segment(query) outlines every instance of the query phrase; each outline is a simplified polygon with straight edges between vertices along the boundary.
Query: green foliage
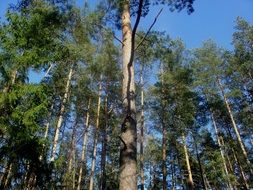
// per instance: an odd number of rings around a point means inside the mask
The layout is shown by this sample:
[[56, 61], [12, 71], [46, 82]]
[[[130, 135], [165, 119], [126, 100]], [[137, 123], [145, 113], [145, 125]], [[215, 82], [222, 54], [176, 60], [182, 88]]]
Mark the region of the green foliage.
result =
[[[14, 175], [19, 174], [24, 166], [26, 172], [35, 172], [36, 175], [41, 177], [37, 182], [38, 184], [45, 183], [40, 180], [48, 180], [50, 172], [50, 166], [45, 163], [43, 159], [39, 159], [40, 156], [43, 156], [44, 145], [44, 141], [41, 137], [41, 132], [44, 130], [41, 125], [47, 112], [48, 103], [46, 86], [40, 85], [32, 85], [20, 84], [14, 86], [11, 92], [7, 94], [1, 94], [0, 101], [1, 112], [0, 121], [0, 126], [4, 136], [5, 140], [1, 145], [0, 150], [1, 159], [7, 159], [11, 163], [15, 164], [16, 171], [12, 174]], [[27, 163], [29, 163], [29, 168], [26, 168]]]
[[[20, 0], [16, 6], [10, 7], [6, 14], [6, 21], [0, 25], [0, 114], [0, 165], [1, 189], [8, 170], [8, 166], [12, 166], [6, 188], [21, 189], [38, 188], [43, 189], [72, 188], [79, 176], [79, 168], [83, 166], [81, 188], [87, 188], [91, 171], [90, 166], [97, 112], [98, 86], [102, 83], [101, 108], [98, 133], [98, 161], [105, 152], [106, 189], [119, 189], [120, 159], [120, 138], [122, 118], [121, 83], [122, 78], [120, 46], [115, 45], [116, 28], [109, 29], [108, 25], [121, 27], [120, 16], [125, 0], [115, 0], [101, 1], [96, 8], [90, 8], [87, 3], [83, 9], [74, 6], [72, 1], [64, 0]], [[199, 48], [188, 52], [181, 39], [173, 39], [163, 32], [143, 32], [137, 31], [135, 39], [135, 77], [143, 76], [145, 96], [144, 105], [145, 119], [144, 158], [145, 188], [150, 189], [161, 189], [163, 184], [162, 135], [166, 140], [166, 167], [168, 172], [166, 182], [169, 188], [186, 188], [188, 181], [188, 169], [186, 165], [182, 134], [186, 137], [186, 143], [195, 189], [203, 189], [202, 179], [213, 189], [226, 189], [229, 182], [236, 188], [244, 188], [241, 170], [245, 175], [248, 183], [252, 188], [251, 175], [235, 140], [228, 111], [225, 105], [221, 87], [226, 95], [250, 158], [252, 161], [252, 151], [249, 143], [252, 139], [252, 114], [253, 92], [252, 88], [253, 34], [252, 25], [239, 17], [233, 39], [234, 50], [230, 51], [220, 48], [213, 40], [208, 40]], [[193, 10], [193, 0], [144, 0], [140, 17], [145, 17], [154, 5], [168, 5], [172, 11], [186, 9], [190, 14]], [[57, 121], [63, 119], [57, 147], [57, 159], [51, 163], [49, 159]], [[47, 75], [40, 83], [30, 84], [28, 80], [30, 71], [35, 70], [41, 74], [49, 68]], [[135, 0], [129, 2], [132, 19], [139, 14], [139, 1]], [[95, 188], [99, 187], [101, 180], [100, 162], [97, 162], [95, 173]], [[212, 125], [212, 119], [216, 122], [219, 136], [223, 138], [222, 147], [219, 147]], [[225, 174], [220, 148], [224, 151], [226, 165], [232, 164], [228, 175]], [[68, 93], [66, 95], [66, 84], [70, 68], [74, 68]], [[140, 107], [139, 84], [136, 95], [137, 111]], [[87, 144], [83, 147], [83, 136], [87, 131], [88, 137]], [[81, 161], [81, 151], [85, 148], [85, 161]], [[87, 112], [90, 116], [89, 126], [85, 125]], [[67, 170], [72, 158], [72, 171]], [[71, 134], [74, 124], [76, 132]], [[62, 105], [66, 106], [62, 114]], [[152, 73], [157, 74], [155, 79]]]

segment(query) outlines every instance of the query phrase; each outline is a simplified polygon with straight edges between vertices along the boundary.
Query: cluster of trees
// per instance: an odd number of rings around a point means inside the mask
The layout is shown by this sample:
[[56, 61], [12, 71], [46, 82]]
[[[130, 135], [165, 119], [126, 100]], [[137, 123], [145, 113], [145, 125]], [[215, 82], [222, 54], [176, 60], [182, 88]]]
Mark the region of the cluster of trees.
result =
[[[193, 0], [173, 1], [160, 0], [154, 1], [107, 0], [98, 4], [95, 10], [90, 9], [87, 1], [82, 8], [75, 6], [71, 0], [20, 0], [16, 5], [10, 6], [6, 14], [6, 20], [0, 26], [0, 189], [118, 189], [122, 190], [153, 189], [249, 189], [253, 187], [253, 71], [253, 25], [238, 17], [233, 38], [234, 49], [230, 51], [220, 47], [211, 40], [204, 41], [202, 47], [188, 51], [181, 40], [171, 38], [165, 33], [150, 31], [161, 11], [160, 11], [148, 31], [137, 31], [141, 18], [147, 15], [152, 5], [167, 4], [173, 11], [186, 9], [189, 13], [193, 12]], [[29, 82], [31, 72], [36, 72], [44, 75], [37, 83]], [[116, 30], [122, 30], [122, 41], [115, 34]], [[131, 17], [136, 19], [132, 27]], [[156, 77], [149, 77], [152, 73], [156, 73]]]

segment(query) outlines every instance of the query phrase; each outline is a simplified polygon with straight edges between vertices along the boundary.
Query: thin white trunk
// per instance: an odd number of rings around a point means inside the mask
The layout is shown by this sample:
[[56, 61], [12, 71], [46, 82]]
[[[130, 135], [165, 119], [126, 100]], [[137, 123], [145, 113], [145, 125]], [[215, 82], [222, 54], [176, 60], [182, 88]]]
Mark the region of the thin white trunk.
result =
[[42, 80], [47, 77], [53, 66], [53, 64], [51, 63], [45, 74], [41, 80]]
[[63, 120], [63, 115], [65, 111], [65, 105], [69, 96], [69, 92], [70, 88], [71, 80], [73, 73], [73, 65], [72, 65], [69, 72], [66, 85], [65, 87], [65, 91], [61, 105], [59, 116], [56, 127], [53, 143], [52, 151], [50, 160], [52, 163], [55, 159], [56, 155], [56, 151], [58, 143], [59, 136], [60, 130]]
[[[223, 164], [224, 170], [227, 177], [229, 174], [226, 163], [223, 150], [222, 147], [222, 145], [220, 141], [219, 134], [216, 122], [212, 110], [210, 110], [211, 114], [211, 116], [212, 122], [214, 127], [217, 140], [220, 151], [221, 156]], [[228, 180], [228, 184], [227, 184], [229, 189], [232, 190], [233, 190], [233, 187], [230, 181], [231, 180]]]
[[186, 135], [182, 134], [183, 145], [184, 149], [185, 159], [187, 168], [188, 176], [188, 181], [189, 189], [192, 190], [194, 189], [194, 186], [193, 181], [191, 168], [189, 158], [188, 152], [186, 144], [185, 136]]
[[45, 128], [44, 139], [46, 139], [48, 135], [49, 127], [50, 124], [49, 120], [48, 120], [45, 126]]
[[82, 179], [83, 168], [86, 163], [85, 164], [86, 156], [86, 148], [88, 136], [89, 122], [89, 117], [90, 117], [89, 113], [91, 101], [91, 98], [89, 98], [88, 102], [88, 106], [86, 116], [85, 126], [85, 130], [83, 138], [82, 150], [81, 157], [81, 163], [79, 171], [77, 187], [77, 190], [80, 190], [81, 189], [81, 185]]
[[141, 76], [140, 80], [141, 84], [141, 114], [140, 131], [140, 162], [141, 184], [141, 190], [144, 190], [145, 179], [144, 176], [144, 146], [143, 148], [144, 144], [144, 90], [143, 73], [143, 65], [141, 68]]
[[226, 105], [227, 110], [229, 113], [230, 118], [232, 123], [232, 125], [236, 134], [237, 139], [244, 156], [248, 165], [249, 169], [251, 174], [253, 175], [253, 172], [251, 164], [248, 158], [248, 155], [243, 142], [242, 140], [236, 124], [228, 101], [225, 93], [223, 87], [219, 78], [217, 78], [217, 82], [223, 97]]
[[89, 190], [93, 190], [94, 186], [94, 177], [96, 161], [97, 148], [98, 134], [99, 125], [100, 115], [101, 98], [102, 88], [102, 78], [100, 81], [99, 88], [98, 99], [97, 112], [96, 123], [96, 127], [94, 133], [94, 143], [92, 158], [91, 173], [90, 177]]
[[248, 185], [246, 176], [242, 167], [238, 159], [237, 160], [237, 156], [233, 148], [232, 147], [233, 156], [235, 160], [235, 161], [237, 164], [239, 168], [242, 179], [244, 184], [244, 188], [247, 190], [249, 190], [249, 185]]
[[76, 137], [77, 123], [78, 122], [77, 119], [79, 118], [76, 118], [75, 124], [73, 126], [71, 141], [71, 144], [69, 158], [68, 169], [68, 173], [71, 173], [71, 171], [73, 168], [73, 162], [74, 162], [73, 160], [75, 153]]
[[108, 84], [107, 82], [105, 101], [104, 99], [105, 104], [104, 109], [104, 122], [102, 132], [102, 143], [101, 158], [100, 167], [101, 165], [100, 171], [101, 169], [100, 177], [101, 175], [100, 182], [100, 190], [105, 190], [106, 188], [107, 173], [106, 169], [106, 165], [107, 159], [106, 160], [107, 152], [107, 146], [108, 136], [107, 138], [108, 130], [108, 118], [109, 120], [108, 113]]
[[[53, 104], [52, 104], [50, 109], [49, 112], [47, 119], [47, 121], [45, 125], [44, 140], [46, 140], [48, 136], [50, 122], [50, 118], [52, 113], [53, 108]], [[40, 156], [39, 159], [40, 160], [42, 160], [45, 147], [46, 146], [44, 142], [43, 145], [43, 151]]]
[[55, 105], [52, 104], [49, 111], [47, 119], [47, 124], [46, 122], [45, 129], [44, 138], [45, 140], [48, 136], [49, 129], [51, 116], [53, 110], [53, 106]]

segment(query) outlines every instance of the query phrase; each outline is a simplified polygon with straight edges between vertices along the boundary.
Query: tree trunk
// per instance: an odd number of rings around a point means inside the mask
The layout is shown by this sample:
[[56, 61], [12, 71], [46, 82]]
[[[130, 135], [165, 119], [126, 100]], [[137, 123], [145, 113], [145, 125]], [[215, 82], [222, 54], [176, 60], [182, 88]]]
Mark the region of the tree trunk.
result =
[[6, 189], [9, 183], [10, 175], [11, 177], [12, 164], [10, 161], [7, 165], [7, 167], [5, 171], [1, 180], [1, 181], [0, 189], [4, 189], [2, 190]]
[[253, 139], [251, 137], [250, 142], [253, 149]]
[[119, 190], [137, 190], [137, 139], [136, 118], [135, 95], [134, 69], [133, 57], [134, 49], [132, 34], [131, 22], [130, 15], [130, 0], [125, 0], [122, 6], [122, 26], [123, 44], [122, 48], [123, 66], [123, 83], [122, 88], [123, 108], [124, 120], [122, 124], [120, 140], [121, 140], [120, 157], [120, 167], [119, 186]]
[[51, 63], [45, 74], [41, 80], [42, 81], [47, 77], [51, 70], [53, 66], [53, 64]]
[[65, 111], [65, 105], [67, 101], [68, 96], [69, 98], [69, 93], [71, 80], [73, 73], [73, 64], [72, 64], [68, 75], [67, 82], [65, 87], [65, 91], [61, 105], [59, 116], [57, 123], [57, 124], [54, 137], [52, 151], [50, 160], [52, 163], [55, 159], [56, 155], [56, 150], [58, 143], [59, 136], [60, 130], [63, 120], [63, 115]]
[[86, 115], [85, 128], [83, 139], [82, 149], [81, 158], [81, 162], [79, 171], [77, 187], [77, 190], [80, 190], [81, 188], [82, 176], [84, 167], [86, 164], [85, 159], [86, 161], [86, 150], [88, 135], [89, 123], [89, 119], [90, 115], [89, 112], [90, 110], [91, 98], [89, 98], [88, 103], [87, 111]]
[[[68, 166], [67, 177], [71, 176], [72, 173], [72, 186], [74, 190], [75, 188], [75, 183], [74, 179], [75, 173], [71, 170], [75, 169], [74, 165], [75, 157], [74, 159], [75, 155], [76, 138], [76, 132], [77, 128], [78, 118], [76, 118], [75, 124], [73, 126], [71, 138], [71, 143], [69, 157]], [[70, 185], [69, 183], [67, 187], [71, 187], [71, 183]], [[68, 182], [68, 179], [67, 180]]]
[[253, 172], [250, 161], [249, 160], [248, 155], [243, 142], [242, 140], [236, 124], [234, 118], [228, 101], [222, 85], [219, 78], [217, 78], [217, 82], [223, 97], [226, 105], [227, 110], [229, 114], [232, 124], [233, 127], [236, 134], [237, 139], [244, 156], [248, 165], [249, 169], [251, 174], [253, 175]]
[[11, 81], [6, 84], [3, 90], [3, 93], [7, 93], [12, 89], [10, 88], [14, 85], [17, 75], [17, 69], [14, 69], [11, 73], [11, 77], [10, 75], [11, 79], [10, 77]]
[[186, 189], [184, 187], [184, 175], [182, 170], [181, 163], [179, 157], [179, 152], [177, 147], [177, 145], [175, 150], [176, 152], [176, 157], [177, 163], [179, 167], [180, 181], [180, 183], [182, 187], [181, 186], [182, 190]]
[[75, 177], [76, 179], [76, 165], [75, 167], [76, 163], [76, 151], [74, 148], [73, 155], [73, 164], [71, 165], [73, 165], [72, 169], [73, 167], [72, 178], [72, 189], [75, 190], [76, 188], [76, 182], [75, 184], [76, 180]]
[[144, 143], [144, 89], [143, 72], [143, 66], [141, 66], [141, 76], [140, 80], [141, 84], [141, 114], [140, 131], [140, 166], [141, 182], [141, 190], [144, 190], [144, 185], [145, 181], [144, 174], [144, 147], [143, 149]]
[[51, 110], [50, 113], [49, 112], [47, 122], [45, 126], [44, 139], [48, 139], [47, 138], [49, 130], [50, 120], [51, 114]]
[[152, 179], [154, 172], [152, 171], [153, 167], [151, 166], [153, 166], [152, 162], [149, 162], [149, 188], [147, 189], [151, 189], [152, 187], [152, 182], [153, 180]]
[[212, 189], [208, 179], [206, 175], [204, 176], [205, 178], [206, 185], [208, 188], [209, 189], [213, 190]]
[[166, 162], [167, 158], [167, 131], [165, 126], [163, 123], [162, 132], [162, 171], [163, 177], [162, 182], [163, 190], [167, 190], [167, 166]]
[[[47, 122], [45, 126], [44, 140], [45, 139], [46, 139], [48, 135], [49, 128], [51, 116], [53, 111], [54, 104], [52, 102], [47, 118]], [[50, 66], [44, 76], [42, 80], [46, 77], [47, 77], [47, 76], [49, 73], [53, 65], [54, 64], [50, 64]]]
[[167, 131], [165, 123], [167, 123], [163, 120], [165, 120], [165, 103], [166, 105], [164, 86], [163, 66], [163, 63], [161, 63], [161, 73], [162, 93], [162, 114], [162, 134], [162, 173], [163, 177], [162, 182], [163, 190], [167, 190], [167, 163], [166, 165], [167, 157]]
[[91, 171], [89, 187], [89, 190], [93, 190], [94, 182], [94, 177], [96, 161], [97, 147], [98, 135], [100, 116], [101, 97], [102, 89], [102, 76], [100, 82], [99, 86], [98, 99], [97, 112], [96, 123], [96, 127], [94, 132], [93, 153], [92, 158]]
[[188, 176], [188, 186], [190, 190], [193, 190], [194, 189], [194, 185], [192, 175], [191, 168], [190, 164], [189, 157], [186, 144], [185, 136], [186, 135], [182, 134], [183, 145], [184, 149], [185, 159], [187, 168]]
[[175, 160], [173, 156], [173, 154], [171, 155], [172, 159], [170, 166], [171, 164], [171, 181], [172, 185], [171, 189], [174, 190], [175, 190], [176, 184], [176, 180], [175, 165]]
[[249, 190], [249, 185], [248, 185], [246, 177], [243, 169], [240, 162], [239, 161], [235, 152], [233, 148], [232, 147], [233, 156], [239, 168], [242, 180], [243, 180], [244, 188], [245, 190]]
[[201, 162], [199, 154], [198, 149], [197, 143], [195, 137], [193, 136], [194, 143], [195, 147], [196, 154], [199, 167], [201, 177], [203, 189], [207, 190], [208, 189], [206, 185], [204, 177], [204, 173]]
[[[221, 156], [222, 160], [225, 173], [226, 176], [230, 175], [229, 174], [226, 163], [223, 150], [222, 147], [222, 145], [220, 141], [219, 134], [216, 122], [214, 116], [213, 112], [210, 108], [212, 122], [214, 127], [217, 140], [220, 151]], [[233, 187], [230, 181], [231, 180], [228, 180], [228, 184], [227, 184], [229, 189], [233, 190]]]
[[71, 141], [70, 151], [69, 155], [68, 168], [68, 172], [72, 172], [71, 171], [73, 167], [73, 158], [75, 146], [76, 131], [77, 121], [76, 121], [74, 125], [72, 130]]
[[106, 162], [107, 146], [107, 135], [108, 119], [108, 97], [106, 94], [105, 101], [105, 122], [104, 127], [102, 133], [103, 133], [102, 136], [103, 137], [102, 142], [101, 165], [101, 182], [100, 186], [101, 185], [100, 189], [103, 190], [107, 189], [106, 188]]

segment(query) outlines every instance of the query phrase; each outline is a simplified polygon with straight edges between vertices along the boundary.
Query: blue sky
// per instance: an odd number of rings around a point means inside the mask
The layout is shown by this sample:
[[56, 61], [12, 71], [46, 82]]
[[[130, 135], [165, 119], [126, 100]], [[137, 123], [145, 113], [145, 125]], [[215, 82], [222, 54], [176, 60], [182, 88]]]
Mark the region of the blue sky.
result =
[[[195, 48], [200, 46], [203, 41], [210, 38], [214, 40], [221, 46], [231, 49], [232, 34], [235, 30], [234, 29], [236, 17], [240, 16], [248, 21], [252, 24], [253, 22], [253, 1], [251, 0], [195, 0], [194, 7], [195, 11], [191, 15], [187, 15], [186, 11], [176, 12], [171, 13], [167, 8], [163, 11], [155, 27], [156, 30], [167, 31], [168, 34], [174, 38], [179, 37], [184, 41], [188, 48]], [[154, 18], [158, 11], [158, 8], [152, 10], [148, 17], [143, 19], [142, 26], [141, 28], [145, 29], [149, 22]]]
[[[232, 39], [232, 35], [235, 30], [234, 29], [236, 17], [240, 16], [245, 19], [253, 25], [253, 0], [195, 0], [194, 5], [195, 10], [193, 14], [187, 15], [186, 11], [176, 12], [171, 13], [167, 7], [165, 7], [156, 24], [153, 29], [161, 31], [166, 31], [171, 37], [176, 38], [181, 38], [185, 43], [188, 48], [195, 48], [200, 46], [203, 41], [211, 38], [216, 41], [219, 45], [224, 47], [230, 49], [232, 48], [231, 43]], [[160, 7], [153, 7], [150, 12], [149, 15], [141, 20], [140, 29], [145, 31], [149, 26], [152, 21], [153, 22], [154, 18], [160, 9]], [[0, 17], [3, 19], [6, 9], [10, 3], [15, 3], [17, 0], [2, 0], [0, 6]], [[76, 0], [77, 4], [80, 6], [83, 4], [84, 0]], [[100, 0], [88, 0], [88, 2], [95, 4]]]
[[[165, 31], [173, 38], [181, 38], [186, 45], [186, 47], [190, 49], [200, 47], [203, 41], [208, 39], [212, 39], [216, 41], [218, 45], [231, 50], [233, 48], [231, 44], [232, 40], [232, 35], [234, 32], [235, 21], [238, 16], [243, 18], [249, 22], [249, 23], [253, 24], [253, 0], [195, 0], [194, 5], [195, 11], [189, 16], [184, 9], [181, 13], [175, 12], [170, 12], [168, 7], [164, 6], [164, 9], [158, 20], [152, 30]], [[149, 27], [152, 22], [159, 11], [161, 7], [155, 6], [157, 7], [152, 7], [147, 17], [141, 19], [140, 25], [139, 29], [146, 31]], [[10, 2], [15, 4], [17, 0], [2, 0], [0, 4], [0, 16], [2, 21], [4, 18], [4, 14]], [[39, 73], [32, 73], [30, 78], [31, 78], [33, 82], [38, 82], [41, 77]], [[87, 0], [93, 7], [100, 0]], [[85, 0], [76, 0], [77, 6], [82, 6]], [[119, 37], [120, 39], [120, 32], [118, 32]]]

